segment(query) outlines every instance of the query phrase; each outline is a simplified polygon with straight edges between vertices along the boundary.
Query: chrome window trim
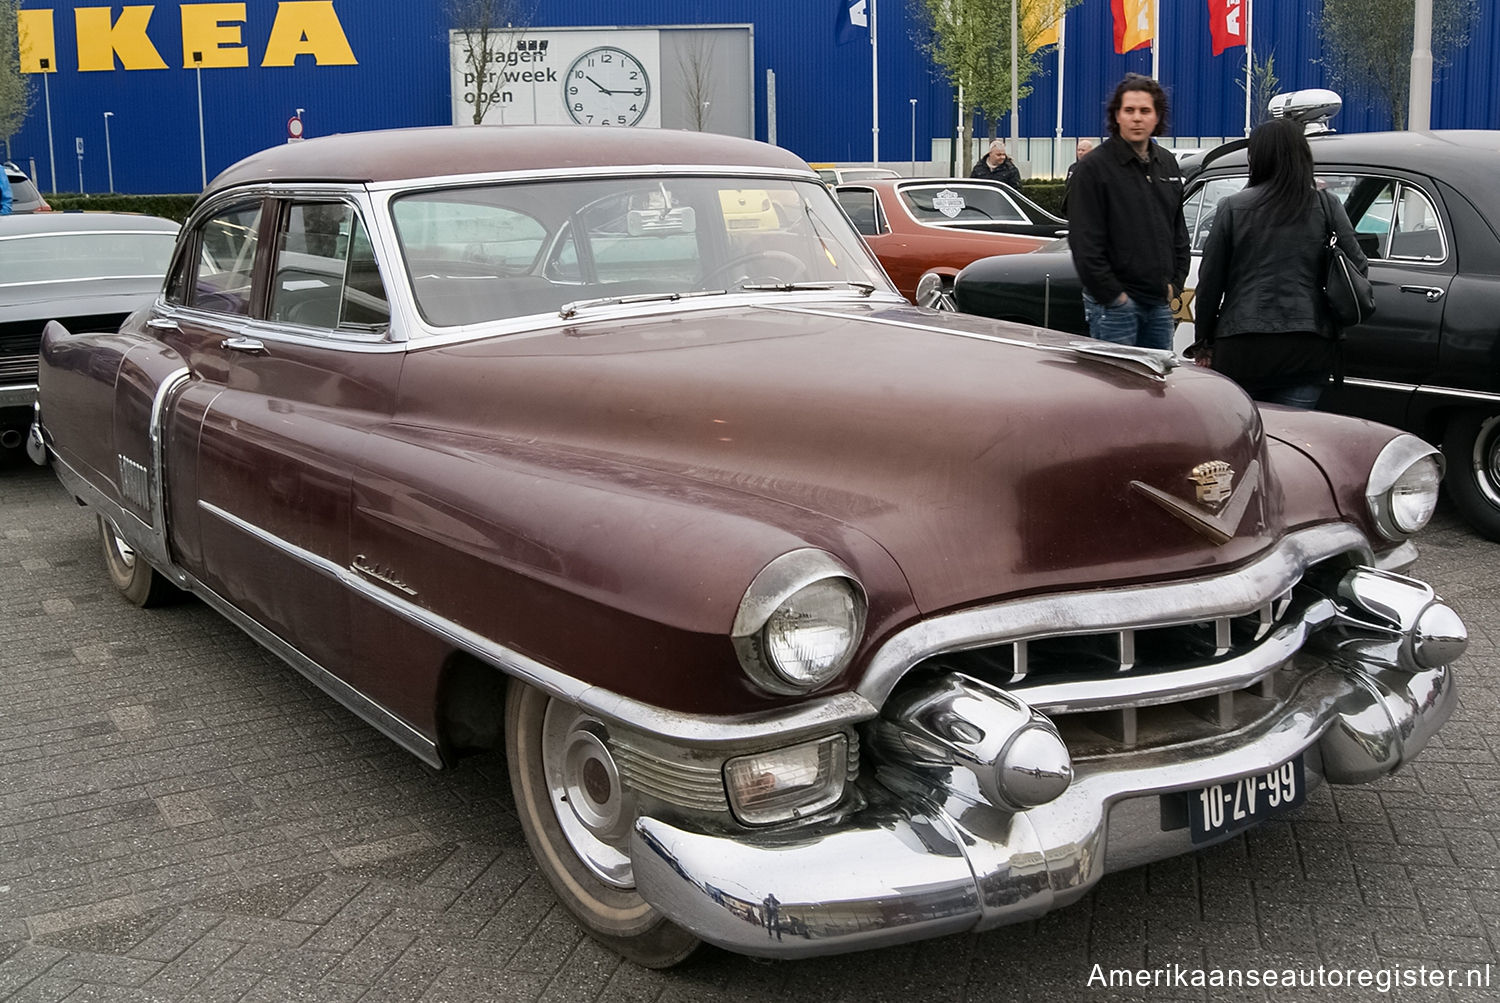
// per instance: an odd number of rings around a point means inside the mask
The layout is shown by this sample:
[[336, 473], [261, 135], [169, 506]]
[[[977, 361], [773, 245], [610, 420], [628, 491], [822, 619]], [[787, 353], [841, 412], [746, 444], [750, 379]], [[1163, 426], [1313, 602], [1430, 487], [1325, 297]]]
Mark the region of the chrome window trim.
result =
[[1263, 556], [1236, 571], [1182, 581], [1038, 596], [992, 604], [923, 620], [894, 634], [872, 657], [856, 690], [871, 706], [882, 706], [901, 678], [921, 661], [939, 654], [1037, 637], [1173, 625], [1220, 616], [1248, 614], [1291, 588], [1310, 565], [1343, 553], [1357, 553], [1364, 564], [1374, 558], [1366, 537], [1351, 524], [1323, 524], [1289, 534]]
[[362, 578], [353, 568], [343, 568], [209, 502], [199, 500], [200, 509], [232, 525], [324, 575], [339, 581], [354, 593], [488, 663], [493, 664], [554, 696], [600, 717], [671, 742], [711, 749], [764, 748], [777, 742], [815, 736], [875, 716], [876, 709], [854, 693], [841, 693], [815, 699], [792, 708], [729, 718], [672, 711], [630, 698], [579, 680], [486, 637]]
[[[953, 184], [942, 184], [920, 183], [896, 186], [894, 190], [896, 200], [904, 215], [916, 225], [946, 232], [958, 230], [962, 232], [990, 232], [962, 230], [954, 224], [943, 224], [920, 219], [912, 213], [911, 208], [902, 196], [905, 191], [915, 188], [923, 189], [932, 188], [974, 188], [987, 191], [991, 190], [988, 186], [976, 185], [963, 180], [958, 180]], [[998, 193], [1019, 215], [1019, 219], [994, 220], [998, 223], [1025, 226], [1036, 225], [1025, 211], [1013, 200], [1008, 192], [999, 189]], [[1057, 238], [1035, 236], [1039, 243], [1045, 243]], [[1005, 234], [1009, 236], [1033, 236], [1020, 234]]]
[[[490, 171], [417, 177], [367, 183], [363, 188], [373, 195], [388, 197], [392, 194], [457, 187], [468, 187], [478, 183], [507, 183], [544, 180], [559, 181], [578, 180], [579, 174], [561, 172], [556, 167], [514, 171]], [[823, 185], [821, 179], [812, 170], [800, 171], [784, 167], [740, 166], [720, 163], [704, 165], [639, 165], [630, 167], [618, 166], [590, 169], [589, 179], [656, 177], [661, 175], [678, 176], [750, 177], [765, 179], [781, 178]]]
[[1393, 222], [1390, 240], [1394, 242], [1399, 222], [1402, 205], [1406, 189], [1410, 188], [1418, 192], [1426, 201], [1436, 222], [1442, 253], [1441, 257], [1437, 258], [1404, 256], [1390, 253], [1388, 244], [1387, 256], [1382, 260], [1414, 265], [1433, 266], [1446, 264], [1450, 256], [1450, 244], [1447, 234], [1448, 228], [1443, 219], [1437, 199], [1419, 184], [1403, 178], [1397, 178], [1398, 184], [1393, 197]]

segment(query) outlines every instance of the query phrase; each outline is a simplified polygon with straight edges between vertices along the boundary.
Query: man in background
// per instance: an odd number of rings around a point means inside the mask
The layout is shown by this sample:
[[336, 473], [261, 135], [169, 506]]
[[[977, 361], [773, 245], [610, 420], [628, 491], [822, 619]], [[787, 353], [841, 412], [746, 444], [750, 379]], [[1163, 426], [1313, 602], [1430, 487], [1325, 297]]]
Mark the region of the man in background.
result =
[[1019, 190], [1021, 185], [1020, 171], [1008, 156], [1003, 142], [996, 140], [991, 143], [988, 153], [977, 162], [970, 174], [971, 178], [999, 181]]
[[1152, 139], [1166, 131], [1169, 100], [1159, 83], [1151, 77], [1131, 73], [1119, 83], [1107, 107], [1108, 139], [1077, 164], [1067, 196], [1070, 252], [1082, 284], [1085, 315], [1093, 338], [1129, 345], [1170, 350], [1175, 325], [1170, 304], [1182, 288], [1189, 268], [1189, 243], [1183, 215], [1183, 183], [1176, 159]]

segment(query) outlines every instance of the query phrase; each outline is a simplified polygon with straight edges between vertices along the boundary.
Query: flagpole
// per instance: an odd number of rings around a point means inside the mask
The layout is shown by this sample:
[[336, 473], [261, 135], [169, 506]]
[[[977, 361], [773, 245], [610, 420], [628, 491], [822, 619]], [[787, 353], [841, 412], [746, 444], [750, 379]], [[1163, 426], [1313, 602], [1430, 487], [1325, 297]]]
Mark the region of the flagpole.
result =
[[1058, 67], [1058, 88], [1057, 109], [1053, 158], [1053, 178], [1057, 176], [1063, 129], [1065, 41], [1066, 8], [1062, 7], [1058, 17], [1058, 38], [1057, 45]]
[[1014, 157], [1016, 153], [1016, 141], [1018, 137], [1018, 80], [1019, 23], [1018, 12], [1019, 0], [1011, 0], [1010, 8], [1012, 45], [1010, 68], [1011, 101], [1010, 118], [1010, 137], [1012, 141], [1009, 156]]
[[872, 60], [872, 163], [878, 164], [880, 160], [879, 149], [879, 139], [878, 56], [876, 0], [868, 0], [868, 14]]
[[1245, 134], [1248, 138], [1251, 131], [1252, 119], [1253, 59], [1253, 0], [1244, 0], [1245, 22], [1246, 81], [1245, 85], [1246, 99], [1245, 124]]
[[1153, 28], [1152, 45], [1152, 78], [1159, 81], [1160, 77], [1160, 50], [1159, 52], [1161, 29], [1161, 5], [1160, 0], [1148, 0], [1152, 5]]

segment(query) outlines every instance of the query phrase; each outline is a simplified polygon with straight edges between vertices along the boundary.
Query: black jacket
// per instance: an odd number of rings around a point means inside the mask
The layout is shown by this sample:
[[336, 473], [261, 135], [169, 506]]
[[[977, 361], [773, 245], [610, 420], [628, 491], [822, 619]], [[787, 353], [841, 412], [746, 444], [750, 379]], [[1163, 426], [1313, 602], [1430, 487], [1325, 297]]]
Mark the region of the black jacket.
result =
[[1099, 304], [1111, 304], [1123, 290], [1133, 299], [1152, 305], [1166, 302], [1168, 284], [1181, 291], [1189, 269], [1189, 243], [1182, 211], [1183, 184], [1180, 171], [1172, 154], [1152, 141], [1143, 162], [1127, 142], [1112, 136], [1078, 163], [1066, 192], [1071, 256], [1084, 288]]
[[1020, 190], [1021, 178], [1020, 173], [1013, 160], [1008, 156], [998, 167], [990, 169], [986, 156], [980, 159], [971, 172], [970, 178], [1000, 181]]
[[1339, 244], [1362, 274], [1368, 274], [1368, 264], [1340, 200], [1319, 190], [1314, 207], [1287, 225], [1271, 226], [1258, 188], [1246, 188], [1220, 201], [1204, 248], [1194, 303], [1197, 343], [1211, 347], [1215, 339], [1246, 333], [1314, 332], [1325, 337], [1338, 336], [1337, 323], [1330, 317], [1322, 287], [1327, 267], [1326, 244], [1330, 226], [1339, 234]]

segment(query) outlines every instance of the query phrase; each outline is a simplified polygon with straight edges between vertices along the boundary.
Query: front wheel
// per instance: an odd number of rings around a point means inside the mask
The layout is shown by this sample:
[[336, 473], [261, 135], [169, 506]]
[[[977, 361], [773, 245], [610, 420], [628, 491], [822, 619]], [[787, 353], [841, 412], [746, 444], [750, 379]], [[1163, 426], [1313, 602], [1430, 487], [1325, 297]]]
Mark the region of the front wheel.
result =
[[147, 608], [168, 604], [180, 596], [179, 590], [161, 575], [122, 538], [111, 521], [101, 515], [99, 521], [101, 541], [106, 569], [113, 584], [124, 597], [136, 606]]
[[607, 731], [599, 719], [517, 680], [509, 682], [504, 739], [509, 772], [518, 815], [535, 860], [562, 902], [589, 934], [629, 960], [649, 968], [666, 968], [685, 960], [699, 945], [698, 939], [660, 914], [636, 892], [631, 861], [625, 850], [632, 818], [626, 810], [626, 795], [607, 743]]
[[1443, 449], [1447, 467], [1444, 482], [1450, 496], [1463, 517], [1475, 530], [1488, 539], [1500, 541], [1500, 415], [1471, 411], [1460, 413], [1450, 421], [1444, 436]]

